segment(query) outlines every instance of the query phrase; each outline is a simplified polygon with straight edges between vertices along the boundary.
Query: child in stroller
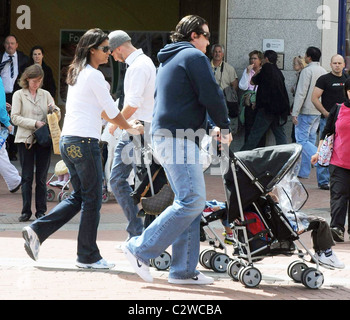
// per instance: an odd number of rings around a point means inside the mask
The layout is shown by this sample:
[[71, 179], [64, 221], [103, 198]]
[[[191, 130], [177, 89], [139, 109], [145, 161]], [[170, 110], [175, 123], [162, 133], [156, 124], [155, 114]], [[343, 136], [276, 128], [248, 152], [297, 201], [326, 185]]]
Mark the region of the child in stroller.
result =
[[293, 205], [301, 199], [301, 191], [306, 191], [303, 193], [307, 194], [307, 192], [296, 176], [289, 174], [277, 184], [273, 191], [269, 194], [274, 202], [279, 205], [292, 227], [299, 235], [310, 230], [314, 250], [315, 250], [314, 258], [318, 260], [319, 264], [325, 267], [342, 269], [346, 266], [337, 257], [332, 249], [335, 244], [332, 235], [330, 227], [326, 220], [324, 218], [306, 214], [296, 209]]
[[[61, 190], [58, 195], [57, 199], [60, 203], [63, 199], [68, 198], [70, 194], [71, 193], [66, 191], [69, 190], [69, 183], [70, 181], [68, 169], [62, 159], [56, 163], [55, 167], [55, 171], [54, 173], [47, 182], [47, 186], [56, 187], [56, 188], [60, 188]], [[55, 192], [52, 188], [48, 188], [47, 191], [47, 201], [50, 202], [54, 200], [56, 196]], [[51, 181], [56, 177], [57, 177], [57, 181]]]
[[[246, 287], [256, 287], [262, 279], [260, 271], [253, 266], [253, 262], [262, 260], [266, 257], [280, 254], [293, 255], [296, 249], [300, 260], [291, 263], [288, 268], [288, 274], [294, 281], [303, 283], [306, 287], [314, 289], [319, 288], [324, 282], [323, 274], [318, 269], [323, 259], [318, 257], [318, 253], [314, 256], [302, 242], [299, 237], [302, 232], [308, 230], [313, 230], [314, 247], [321, 244], [317, 241], [320, 228], [327, 225], [319, 219], [312, 219], [307, 228], [295, 229], [297, 223], [296, 214], [308, 199], [301, 201], [301, 197], [299, 197], [300, 206], [290, 203], [292, 210], [288, 209], [284, 212], [293, 214], [287, 218], [280, 206], [273, 199], [271, 193], [285, 177], [289, 182], [294, 180], [289, 175], [296, 178], [300, 161], [301, 147], [295, 144], [254, 149], [250, 151], [237, 152], [229, 160], [229, 170], [223, 174], [227, 203], [227, 211], [215, 217], [222, 219], [226, 213], [236, 240], [234, 253], [235, 258], [227, 263], [226, 269], [233, 280], [241, 281]], [[312, 261], [316, 264], [316, 268], [308, 267], [304, 260], [306, 255], [310, 256]], [[297, 247], [295, 242], [299, 243], [305, 249], [305, 253]], [[290, 189], [283, 191], [291, 200]], [[292, 183], [294, 191], [297, 185]], [[254, 214], [248, 216], [248, 211]], [[298, 186], [302, 185], [298, 179]], [[205, 222], [211, 221], [208, 217]], [[250, 231], [255, 227], [254, 233]], [[200, 259], [204, 257], [201, 252]], [[337, 267], [342, 267], [341, 262]], [[211, 253], [214, 259], [215, 254]], [[328, 248], [332, 245], [328, 243]]]

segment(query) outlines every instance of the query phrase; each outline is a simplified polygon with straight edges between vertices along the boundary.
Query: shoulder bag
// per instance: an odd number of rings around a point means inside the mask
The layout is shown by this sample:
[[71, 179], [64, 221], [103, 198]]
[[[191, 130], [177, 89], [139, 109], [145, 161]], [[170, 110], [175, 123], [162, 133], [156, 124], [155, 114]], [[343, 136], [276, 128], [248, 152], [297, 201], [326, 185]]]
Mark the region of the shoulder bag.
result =
[[[327, 134], [324, 139], [319, 151], [318, 158], [318, 164], [321, 166], [325, 167], [329, 166], [333, 151], [335, 133], [331, 134]], [[341, 105], [337, 103], [337, 109], [336, 114], [334, 120], [334, 126], [335, 128], [335, 123], [337, 119]]]
[[[25, 142], [25, 148], [29, 150], [35, 142], [41, 146], [44, 147], [50, 147], [52, 144], [51, 136], [50, 133], [49, 128], [47, 124], [46, 124], [41, 127], [35, 130], [32, 134], [28, 136]], [[28, 144], [28, 139], [32, 141]]]

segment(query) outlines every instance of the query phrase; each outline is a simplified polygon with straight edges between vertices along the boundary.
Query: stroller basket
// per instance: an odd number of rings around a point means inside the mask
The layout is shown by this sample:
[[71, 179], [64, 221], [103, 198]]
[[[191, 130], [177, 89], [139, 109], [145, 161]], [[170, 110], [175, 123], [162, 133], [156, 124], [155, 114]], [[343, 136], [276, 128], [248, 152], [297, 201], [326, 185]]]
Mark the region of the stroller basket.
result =
[[[250, 151], [243, 151], [235, 153], [230, 160], [230, 167], [228, 171], [224, 176], [224, 182], [226, 189], [229, 202], [229, 222], [233, 222], [237, 218], [239, 218], [241, 213], [245, 207], [258, 200], [260, 196], [269, 193], [273, 188], [296, 163], [300, 156], [302, 148], [299, 144], [288, 144], [255, 149]], [[237, 195], [236, 185], [240, 187]], [[240, 182], [235, 184], [235, 179]]]

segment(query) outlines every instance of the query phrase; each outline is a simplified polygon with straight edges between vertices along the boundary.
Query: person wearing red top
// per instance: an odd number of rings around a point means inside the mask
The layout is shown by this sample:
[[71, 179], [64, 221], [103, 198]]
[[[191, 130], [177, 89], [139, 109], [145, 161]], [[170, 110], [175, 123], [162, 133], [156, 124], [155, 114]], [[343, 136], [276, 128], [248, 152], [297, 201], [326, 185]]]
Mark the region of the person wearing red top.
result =
[[[330, 187], [331, 197], [330, 201], [331, 211], [331, 221], [330, 226], [334, 240], [338, 242], [344, 242], [345, 223], [348, 205], [350, 198], [350, 132], [349, 128], [350, 122], [350, 78], [346, 80], [344, 89], [347, 100], [340, 106], [338, 116], [336, 116], [337, 110], [337, 104], [333, 107], [329, 114], [326, 125], [322, 133], [318, 149], [318, 152], [326, 135], [335, 133], [333, 151], [329, 166], [330, 176]], [[317, 153], [311, 157], [311, 163], [316, 164], [318, 157]]]

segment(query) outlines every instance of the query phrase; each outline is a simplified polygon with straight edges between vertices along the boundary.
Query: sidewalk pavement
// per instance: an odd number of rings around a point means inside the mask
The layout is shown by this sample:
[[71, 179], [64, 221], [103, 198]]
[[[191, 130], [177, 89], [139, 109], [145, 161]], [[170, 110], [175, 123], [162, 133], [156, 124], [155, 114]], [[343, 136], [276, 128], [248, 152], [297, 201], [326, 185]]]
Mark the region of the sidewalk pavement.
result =
[[[172, 285], [167, 282], [168, 271], [161, 271], [151, 268], [151, 272], [154, 277], [154, 283], [145, 283], [135, 274], [123, 254], [116, 250], [116, 245], [121, 244], [127, 236], [125, 231], [126, 220], [120, 207], [113, 198], [102, 206], [98, 237], [98, 243], [102, 256], [107, 260], [116, 263], [115, 268], [109, 271], [89, 271], [78, 269], [75, 265], [79, 214], [43, 243], [40, 250], [39, 260], [35, 262], [28, 257], [24, 249], [21, 229], [30, 223], [18, 223], [22, 202], [20, 191], [14, 194], [9, 193], [2, 178], [0, 180], [0, 300], [134, 300], [138, 301], [147, 300], [182, 300], [210, 301], [217, 303], [226, 300], [350, 300], [350, 242], [347, 233], [345, 242], [337, 244], [334, 249], [339, 259], [347, 265], [344, 270], [333, 270], [320, 268], [324, 276], [324, 284], [319, 290], [312, 290], [292, 281], [287, 274], [287, 268], [292, 261], [298, 260], [297, 256], [278, 256], [266, 258], [253, 265], [262, 272], [262, 280], [258, 288], [250, 289], [245, 287], [239, 282], [233, 281], [227, 273], [216, 273], [212, 270], [205, 269], [198, 263], [198, 270], [215, 278], [215, 284], [206, 286], [200, 285]], [[319, 190], [317, 186], [314, 168], [311, 177], [303, 182], [309, 194], [309, 200], [303, 208], [303, 212], [325, 217], [329, 220], [329, 191]], [[206, 174], [207, 200], [225, 201], [225, 195], [221, 176]], [[311, 247], [310, 232], [300, 237], [306, 246]], [[50, 170], [49, 177], [54, 171], [54, 164], [60, 159], [54, 157]], [[201, 250], [211, 248], [207, 242], [201, 242]], [[220, 235], [222, 228], [218, 221], [214, 226]], [[56, 200], [48, 203], [48, 211], [57, 204]], [[227, 246], [227, 252], [231, 257], [232, 251]], [[171, 255], [171, 247], [167, 250]]]

